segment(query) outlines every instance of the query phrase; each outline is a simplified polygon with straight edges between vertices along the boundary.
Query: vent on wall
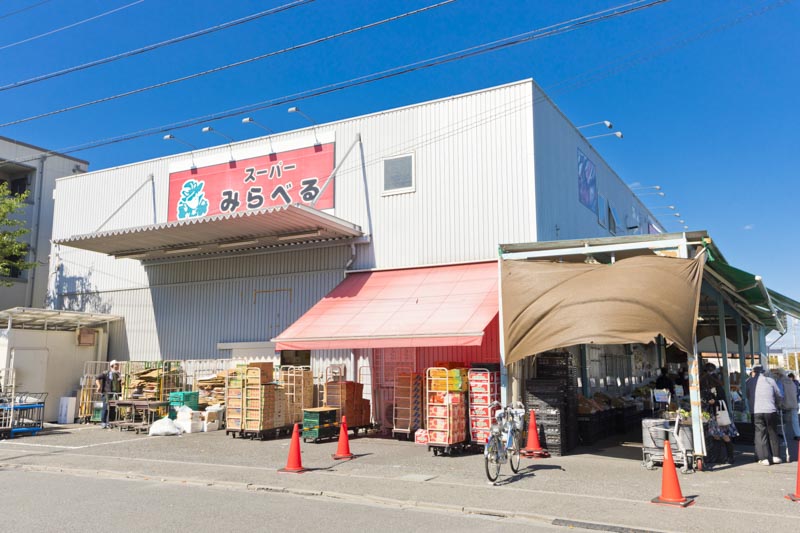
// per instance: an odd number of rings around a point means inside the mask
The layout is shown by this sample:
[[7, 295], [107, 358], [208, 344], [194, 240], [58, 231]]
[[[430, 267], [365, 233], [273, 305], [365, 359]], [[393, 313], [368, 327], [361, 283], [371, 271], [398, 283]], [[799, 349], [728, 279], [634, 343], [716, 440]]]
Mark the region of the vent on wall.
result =
[[77, 346], [95, 346], [97, 332], [96, 330], [87, 328], [80, 328], [77, 332]]

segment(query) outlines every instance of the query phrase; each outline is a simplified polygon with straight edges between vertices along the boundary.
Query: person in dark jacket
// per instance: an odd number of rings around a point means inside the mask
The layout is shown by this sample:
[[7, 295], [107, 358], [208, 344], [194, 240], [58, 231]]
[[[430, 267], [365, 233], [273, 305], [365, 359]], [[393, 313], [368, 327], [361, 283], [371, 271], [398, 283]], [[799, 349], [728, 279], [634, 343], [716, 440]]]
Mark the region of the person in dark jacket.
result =
[[778, 406], [782, 402], [783, 396], [774, 379], [764, 374], [764, 368], [760, 365], [756, 365], [752, 369], [746, 384], [749, 403], [753, 419], [755, 436], [755, 449], [758, 461], [761, 465], [781, 464], [779, 442], [777, 433], [778, 413]]
[[656, 389], [668, 389], [674, 397], [675, 390], [674, 383], [668, 375], [668, 370], [665, 366], [660, 369], [660, 374], [656, 380], [655, 385]]
[[116, 360], [112, 360], [109, 365], [109, 370], [96, 376], [96, 391], [101, 394], [102, 400], [101, 423], [102, 428], [109, 428], [110, 413], [109, 400], [113, 400], [117, 399], [121, 390], [121, 381], [119, 369], [119, 364]]
[[[729, 424], [720, 426], [715, 418], [720, 406], [720, 401], [725, 400], [725, 391], [724, 386], [717, 374], [716, 366], [712, 363], [707, 363], [700, 378], [701, 409], [709, 414], [709, 419], [707, 432], [709, 437], [707, 463], [711, 464], [724, 462], [730, 465], [734, 464], [734, 446], [731, 439], [740, 435], [732, 419]], [[720, 448], [724, 444], [724, 455]]]

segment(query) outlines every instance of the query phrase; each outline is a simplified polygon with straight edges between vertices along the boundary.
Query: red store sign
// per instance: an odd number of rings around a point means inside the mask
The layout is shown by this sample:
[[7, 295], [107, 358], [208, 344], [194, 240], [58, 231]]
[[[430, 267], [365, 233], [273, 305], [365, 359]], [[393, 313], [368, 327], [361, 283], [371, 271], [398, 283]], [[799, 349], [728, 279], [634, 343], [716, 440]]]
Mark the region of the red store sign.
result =
[[316, 200], [315, 209], [328, 209], [334, 206], [333, 184], [322, 191], [334, 168], [334, 142], [275, 154], [171, 173], [169, 177], [169, 194], [168, 221], [216, 215], [298, 203], [310, 205]]

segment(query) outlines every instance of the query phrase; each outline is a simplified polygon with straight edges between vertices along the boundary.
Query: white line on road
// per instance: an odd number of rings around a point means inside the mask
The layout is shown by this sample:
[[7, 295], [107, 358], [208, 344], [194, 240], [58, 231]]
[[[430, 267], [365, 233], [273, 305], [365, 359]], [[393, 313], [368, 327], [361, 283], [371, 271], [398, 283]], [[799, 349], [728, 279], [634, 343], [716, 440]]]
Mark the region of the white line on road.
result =
[[0, 441], [0, 444], [5, 445], [12, 445], [29, 447], [39, 447], [61, 449], [76, 450], [122, 443], [132, 442], [137, 441], [146, 440], [150, 437], [141, 437], [137, 438], [129, 439], [78, 446], [53, 445], [22, 442], [6, 441]]

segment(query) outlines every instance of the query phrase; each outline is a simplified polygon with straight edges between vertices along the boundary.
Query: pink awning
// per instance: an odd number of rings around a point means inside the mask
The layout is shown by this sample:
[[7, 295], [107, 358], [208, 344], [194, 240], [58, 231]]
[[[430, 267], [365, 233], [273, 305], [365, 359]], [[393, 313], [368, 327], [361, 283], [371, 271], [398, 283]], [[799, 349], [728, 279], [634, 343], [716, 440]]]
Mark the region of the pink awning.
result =
[[476, 346], [481, 344], [485, 328], [498, 313], [498, 270], [497, 261], [482, 263], [359, 273], [348, 275], [344, 281], [275, 339], [277, 350], [308, 350], [440, 346]]

